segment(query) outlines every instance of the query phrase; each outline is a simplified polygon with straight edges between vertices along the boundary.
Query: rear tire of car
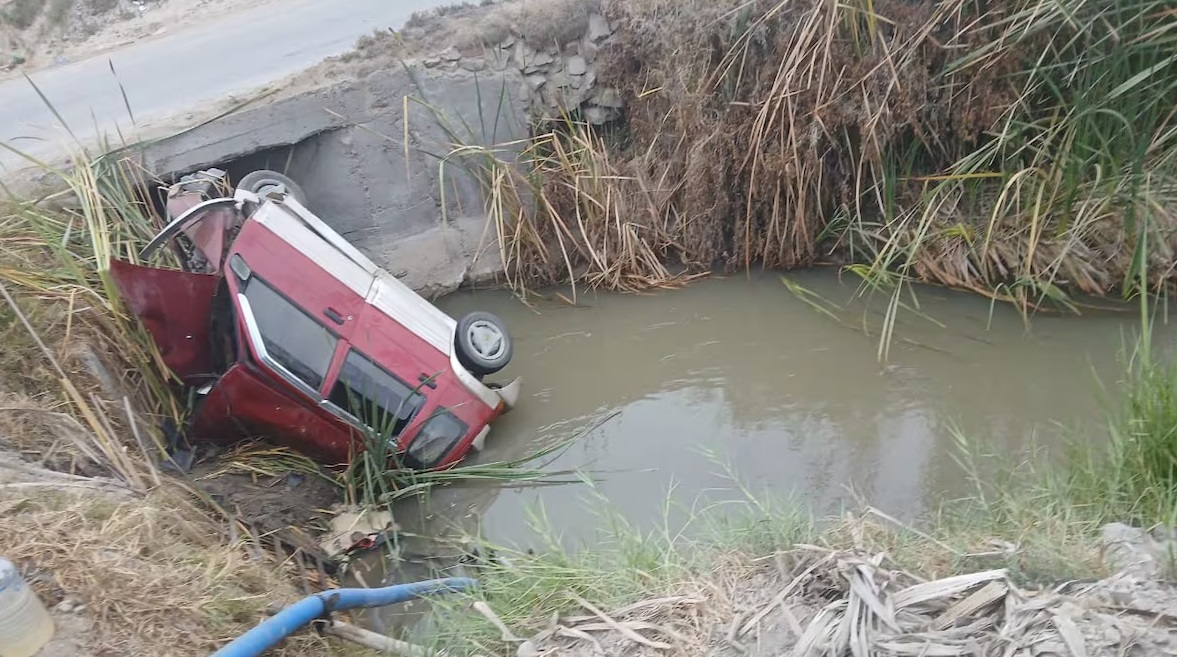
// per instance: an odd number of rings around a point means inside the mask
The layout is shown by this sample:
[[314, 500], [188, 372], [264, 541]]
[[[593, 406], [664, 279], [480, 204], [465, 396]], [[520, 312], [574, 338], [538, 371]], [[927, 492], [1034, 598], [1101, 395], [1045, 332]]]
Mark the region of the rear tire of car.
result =
[[245, 175], [237, 184], [237, 188], [246, 190], [259, 195], [263, 194], [269, 189], [279, 186], [285, 187], [287, 193], [301, 205], [306, 205], [307, 201], [306, 194], [299, 185], [286, 175], [270, 170], [257, 170]]
[[462, 317], [458, 323], [455, 340], [456, 353], [460, 362], [476, 376], [487, 376], [498, 372], [508, 365], [513, 355], [513, 342], [502, 320], [488, 312], [473, 312]]

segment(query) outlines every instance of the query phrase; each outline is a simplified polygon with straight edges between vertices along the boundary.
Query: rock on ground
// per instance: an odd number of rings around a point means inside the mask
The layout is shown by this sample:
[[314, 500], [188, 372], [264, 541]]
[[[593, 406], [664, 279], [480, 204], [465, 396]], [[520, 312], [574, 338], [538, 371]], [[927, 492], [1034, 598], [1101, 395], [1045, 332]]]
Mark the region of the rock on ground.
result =
[[53, 637], [47, 645], [42, 648], [36, 657], [93, 657], [94, 653], [88, 650], [92, 623], [87, 613], [83, 610], [82, 612], [53, 612], [54, 632]]
[[1101, 537], [1104, 548], [1104, 559], [1109, 566], [1118, 572], [1144, 579], [1151, 579], [1175, 574], [1173, 568], [1177, 560], [1177, 534], [1170, 528], [1155, 528], [1149, 531], [1119, 523], [1112, 523], [1102, 528]]

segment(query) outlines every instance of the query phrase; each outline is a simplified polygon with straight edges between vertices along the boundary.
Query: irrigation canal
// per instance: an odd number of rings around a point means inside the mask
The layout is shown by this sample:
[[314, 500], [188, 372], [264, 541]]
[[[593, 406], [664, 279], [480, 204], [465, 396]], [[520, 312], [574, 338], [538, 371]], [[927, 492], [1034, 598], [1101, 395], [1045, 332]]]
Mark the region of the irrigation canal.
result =
[[[447, 528], [479, 533], [496, 543], [544, 547], [533, 526], [541, 516], [566, 546], [591, 542], [605, 505], [643, 531], [680, 530], [698, 508], [744, 497], [740, 487], [757, 495], [801, 500], [819, 514], [835, 511], [858, 495], [892, 515], [916, 521], [945, 498], [970, 492], [958, 460], [958, 434], [1006, 453], [1056, 445], [1076, 427], [1097, 439], [1101, 427], [1100, 384], [1114, 388], [1120, 374], [1118, 353], [1137, 331], [1139, 314], [1132, 308], [1061, 317], [1039, 314], [1027, 325], [1014, 309], [974, 296], [932, 288], [918, 289], [919, 312], [901, 311], [888, 361], [880, 364], [878, 335], [888, 303], [885, 295], [870, 301], [855, 298], [855, 288], [828, 270], [791, 275], [791, 279], [840, 309], [837, 322], [788, 290], [777, 275], [714, 277], [680, 289], [642, 295], [579, 293], [577, 308], [557, 299], [526, 307], [508, 292], [464, 292], [439, 300], [440, 307], [456, 316], [480, 308], [504, 318], [516, 340], [514, 360], [502, 377], [523, 376], [526, 391], [517, 409], [497, 423], [480, 461], [510, 460], [594, 426], [548, 467], [596, 472], [595, 490], [587, 485], [510, 489], [472, 485], [435, 495], [427, 505], [397, 510], [398, 524], [424, 535], [444, 534]], [[410, 558], [391, 579], [410, 582], [432, 574]], [[441, 556], [445, 547], [408, 544], [405, 554]]]

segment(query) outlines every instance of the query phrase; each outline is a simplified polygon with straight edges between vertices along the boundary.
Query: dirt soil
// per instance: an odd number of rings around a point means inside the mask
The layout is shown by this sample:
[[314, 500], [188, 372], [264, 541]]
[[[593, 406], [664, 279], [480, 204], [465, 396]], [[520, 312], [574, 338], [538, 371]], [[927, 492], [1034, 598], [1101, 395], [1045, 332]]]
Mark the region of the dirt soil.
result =
[[129, 45], [142, 40], [164, 36], [180, 27], [214, 16], [280, 1], [273, 0], [0, 0], [0, 79], [64, 64]]
[[260, 539], [273, 551], [272, 538], [277, 537], [286, 552], [295, 546], [322, 559], [326, 558], [314, 536], [328, 528], [328, 510], [343, 499], [341, 489], [323, 477], [292, 472], [277, 476], [256, 476], [234, 473], [217, 473], [217, 465], [203, 464], [194, 468], [191, 474], [199, 488], [212, 497], [213, 501], [254, 531]]
[[55, 607], [51, 612], [54, 625], [54, 637], [38, 652], [38, 657], [90, 657], [94, 654], [87, 647], [92, 639], [92, 622], [85, 612], [84, 606], [74, 612], [74, 606]]
[[[256, 623], [269, 605], [284, 606], [306, 594], [294, 582], [314, 580], [268, 554], [250, 550], [246, 541], [226, 541], [224, 523], [202, 512], [182, 486], [169, 481], [147, 495], [133, 492], [114, 479], [79, 476], [47, 470], [0, 449], [0, 553], [15, 562], [55, 621], [54, 639], [39, 653], [43, 657], [92, 657], [102, 655], [171, 655], [199, 657], [215, 650], [226, 636], [236, 636]], [[275, 654], [296, 655], [325, 654], [317, 637], [305, 633]]]

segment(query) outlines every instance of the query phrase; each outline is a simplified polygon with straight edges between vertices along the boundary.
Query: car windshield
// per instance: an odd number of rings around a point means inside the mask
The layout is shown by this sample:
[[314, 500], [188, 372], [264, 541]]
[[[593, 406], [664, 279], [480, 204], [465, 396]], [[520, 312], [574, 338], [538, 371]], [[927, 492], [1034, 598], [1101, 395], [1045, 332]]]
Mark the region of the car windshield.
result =
[[329, 400], [383, 435], [394, 436], [399, 434], [425, 402], [425, 396], [356, 351], [351, 350], [330, 393]]
[[249, 279], [244, 292], [263, 341], [269, 359], [300, 381], [316, 391], [321, 387], [334, 354], [338, 339], [328, 329], [288, 300], [260, 279], [255, 276]]
[[461, 438], [467, 434], [468, 426], [447, 410], [441, 409], [436, 412], [427, 420], [409, 446], [407, 462], [411, 467], [422, 469], [432, 468], [441, 463]]

